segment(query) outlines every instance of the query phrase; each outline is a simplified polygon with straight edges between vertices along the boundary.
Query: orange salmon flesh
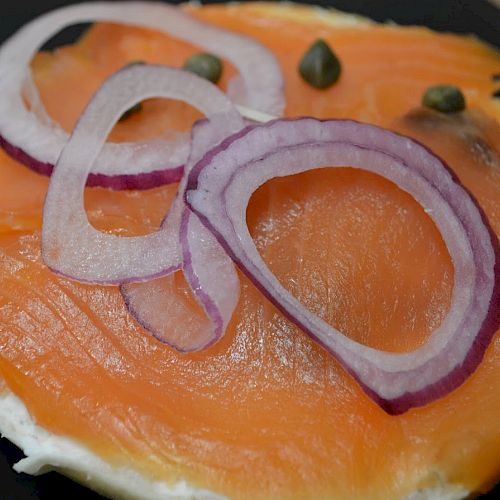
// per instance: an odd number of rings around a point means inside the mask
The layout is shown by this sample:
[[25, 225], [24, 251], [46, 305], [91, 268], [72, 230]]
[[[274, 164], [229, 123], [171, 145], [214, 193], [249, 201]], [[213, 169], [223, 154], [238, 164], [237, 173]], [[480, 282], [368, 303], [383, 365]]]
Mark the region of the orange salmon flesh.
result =
[[[330, 355], [282, 316], [241, 273], [241, 299], [224, 338], [204, 353], [181, 354], [152, 338], [129, 316], [117, 287], [87, 285], [60, 278], [45, 267], [39, 255], [42, 208], [48, 180], [0, 153], [0, 378], [22, 400], [37, 423], [53, 433], [70, 437], [116, 466], [130, 466], [151, 479], [173, 482], [180, 480], [238, 499], [283, 498], [393, 499], [447, 483], [473, 491], [485, 491], [500, 478], [500, 335], [496, 334], [480, 366], [463, 385], [444, 398], [396, 417], [384, 413]], [[255, 37], [274, 52], [282, 65], [286, 84], [286, 116], [310, 115], [320, 118], [350, 118], [381, 125], [417, 138], [446, 160], [480, 203], [497, 235], [500, 231], [500, 104], [490, 97], [496, 86], [490, 76], [500, 69], [500, 53], [470, 37], [434, 33], [426, 29], [368, 24], [335, 26], [306, 9], [250, 5], [188, 7], [194, 15], [210, 23]], [[323, 169], [268, 182], [255, 193], [248, 209], [248, 226], [260, 252], [279, 280], [310, 309], [354, 340], [373, 347], [394, 352], [410, 351], [423, 344], [444, 317], [450, 302], [454, 269], [438, 230], [416, 201], [388, 180], [346, 167], [332, 171]], [[49, 114], [69, 132], [102, 79], [135, 59], [181, 67], [188, 56], [201, 50], [152, 31], [97, 23], [74, 45], [37, 55], [33, 63], [34, 78]], [[176, 192], [176, 185], [144, 191], [112, 192], [98, 187], [85, 190], [88, 217], [97, 228], [123, 235], [144, 234], [157, 229]], [[200, 114], [183, 103], [154, 99], [144, 102], [143, 110], [115, 126], [110, 139], [121, 141], [158, 136], [167, 129], [188, 130]], [[328, 90], [315, 90], [300, 79], [297, 67], [303, 52], [320, 36], [332, 46], [342, 63], [341, 79]], [[462, 88], [469, 108], [459, 115], [447, 116], [418, 107], [427, 86], [446, 82]], [[201, 313], [180, 273], [165, 279], [190, 313], [176, 318], [180, 329]], [[236, 71], [226, 62], [220, 85], [223, 89]]]

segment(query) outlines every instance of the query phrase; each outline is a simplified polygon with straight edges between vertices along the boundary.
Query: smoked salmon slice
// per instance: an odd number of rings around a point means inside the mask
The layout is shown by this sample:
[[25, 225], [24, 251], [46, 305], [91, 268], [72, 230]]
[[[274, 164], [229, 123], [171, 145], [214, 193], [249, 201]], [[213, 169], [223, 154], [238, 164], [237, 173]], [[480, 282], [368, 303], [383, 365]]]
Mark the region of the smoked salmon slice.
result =
[[[36, 423], [54, 434], [72, 438], [115, 467], [129, 467], [148, 478], [174, 483], [182, 478], [192, 485], [235, 498], [302, 498], [375, 499], [404, 498], [416, 492], [454, 494], [455, 498], [490, 488], [500, 477], [500, 336], [496, 335], [479, 367], [462, 386], [440, 400], [395, 417], [382, 411], [332, 357], [281, 315], [241, 273], [241, 299], [224, 339], [203, 353], [182, 354], [159, 343], [140, 327], [127, 312], [118, 288], [81, 284], [54, 275], [40, 258], [41, 213], [48, 180], [0, 153], [0, 378], [23, 402]], [[187, 7], [191, 13], [208, 22], [256, 37], [278, 56], [286, 78], [287, 116], [307, 115], [322, 118], [350, 118], [386, 126], [423, 142], [448, 162], [485, 211], [495, 232], [500, 235], [500, 103], [491, 97], [496, 85], [491, 76], [500, 69], [500, 52], [470, 37], [434, 33], [426, 29], [378, 25], [360, 19], [293, 6], [241, 4], [226, 6]], [[438, 231], [419, 204], [389, 181], [346, 167], [333, 172], [323, 169], [268, 182], [253, 195], [247, 214], [250, 231], [265, 261], [283, 284], [311, 310], [358, 342], [386, 351], [405, 352], [421, 346], [447, 313], [453, 282], [453, 265]], [[180, 66], [197, 48], [151, 31], [97, 23], [74, 45], [38, 55], [33, 62], [34, 78], [49, 114], [69, 132], [90, 97], [105, 77], [134, 60]], [[100, 188], [86, 189], [86, 208], [92, 223], [100, 229], [123, 235], [145, 234], [157, 228], [175, 195], [175, 185], [144, 191], [113, 192]], [[146, 101], [141, 112], [116, 125], [110, 139], [120, 141], [159, 136], [167, 129], [186, 131], [200, 115], [185, 104], [154, 99]], [[327, 91], [314, 90], [300, 78], [296, 67], [304, 51], [320, 36], [331, 45], [342, 62], [342, 78]], [[419, 107], [424, 89], [438, 82], [459, 85], [467, 100], [467, 111], [447, 116]], [[201, 313], [180, 273], [163, 279], [181, 305], [176, 328], [190, 329]], [[235, 70], [226, 64], [220, 85], [224, 88]]]

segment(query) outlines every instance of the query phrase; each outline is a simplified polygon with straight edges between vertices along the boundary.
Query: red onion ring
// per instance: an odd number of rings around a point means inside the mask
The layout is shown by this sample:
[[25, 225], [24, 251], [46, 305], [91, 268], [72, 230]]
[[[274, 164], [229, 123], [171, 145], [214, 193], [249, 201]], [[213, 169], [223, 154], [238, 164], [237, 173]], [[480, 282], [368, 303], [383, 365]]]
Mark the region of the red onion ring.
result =
[[[161, 3], [147, 2], [95, 2], [64, 7], [41, 16], [27, 24], [4, 43], [0, 50], [0, 145], [15, 159], [42, 174], [49, 176], [69, 136], [47, 116], [31, 78], [29, 64], [36, 51], [53, 35], [65, 27], [79, 22], [106, 21], [151, 28], [200, 46], [230, 61], [239, 69], [241, 76], [236, 103], [267, 113], [280, 115], [284, 109], [283, 81], [280, 68], [273, 54], [260, 44], [251, 38], [208, 25], [193, 18], [179, 8]], [[88, 178], [88, 185], [109, 187], [115, 189], [134, 188], [143, 189], [179, 180], [189, 152], [189, 142], [187, 136], [170, 142], [161, 140], [134, 143], [106, 144]], [[27, 106], [24, 97], [32, 103], [31, 111]], [[27, 86], [30, 92], [22, 94]]]
[[190, 169], [210, 148], [235, 131], [243, 128], [243, 120], [229, 120], [220, 115], [208, 120], [197, 122], [192, 131], [192, 144], [190, 157], [186, 165], [185, 175], [179, 187], [179, 194], [161, 227], [178, 233], [183, 273], [194, 296], [204, 310], [207, 321], [200, 321], [195, 318], [191, 320], [189, 329], [179, 330], [178, 325], [170, 319], [193, 314], [178, 295], [177, 290], [169, 277], [144, 282], [130, 283], [121, 286], [121, 292], [130, 313], [144, 328], [161, 341], [183, 352], [197, 351], [208, 347], [221, 338], [231, 318], [239, 298], [240, 287], [239, 280], [231, 260], [213, 236], [199, 221], [186, 206], [184, 202], [184, 191]]
[[[55, 272], [80, 281], [105, 284], [117, 284], [148, 279], [161, 276], [180, 268], [182, 260], [179, 245], [179, 230], [182, 213], [185, 205], [181, 195], [173, 205], [159, 231], [140, 237], [122, 237], [101, 232], [91, 226], [85, 213], [83, 196], [86, 179], [111, 129], [123, 112], [140, 100], [153, 97], [168, 97], [183, 100], [202, 110], [222, 131], [237, 130], [243, 126], [242, 118], [232, 103], [217, 87], [189, 72], [165, 67], [148, 65], [136, 65], [124, 69], [109, 77], [90, 102], [78, 122], [58, 161], [50, 182], [43, 213], [42, 242], [42, 254], [46, 264]], [[181, 193], [185, 184], [185, 179], [180, 186]]]
[[[358, 381], [370, 397], [389, 413], [398, 414], [427, 403], [448, 393], [462, 383], [478, 365], [500, 321], [500, 289], [498, 241], [490, 229], [483, 214], [474, 201], [439, 158], [413, 140], [374, 126], [347, 121], [321, 121], [309, 118], [290, 120], [278, 120], [262, 126], [249, 127], [227, 139], [208, 153], [190, 172], [186, 194], [187, 203], [213, 233], [238, 265], [264, 294], [290, 319], [337, 358]], [[256, 248], [246, 225], [246, 210], [251, 194], [268, 179], [301, 172], [325, 165], [334, 167], [347, 165], [368, 170], [390, 179], [424, 206], [440, 231], [453, 261], [455, 277], [450, 308], [441, 325], [431, 335], [426, 344], [411, 352], [398, 354], [380, 351], [358, 343], [340, 333], [308, 310], [283, 287], [267, 267]]]

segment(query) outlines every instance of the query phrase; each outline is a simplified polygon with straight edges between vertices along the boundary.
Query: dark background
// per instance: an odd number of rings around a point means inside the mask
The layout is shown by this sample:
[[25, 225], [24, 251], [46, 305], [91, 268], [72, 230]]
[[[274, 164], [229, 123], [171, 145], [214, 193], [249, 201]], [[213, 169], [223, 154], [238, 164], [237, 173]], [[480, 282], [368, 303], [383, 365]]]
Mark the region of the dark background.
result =
[[[326, 6], [332, 6], [345, 11], [362, 14], [378, 21], [391, 20], [400, 24], [413, 24], [426, 25], [434, 29], [464, 33], [474, 33], [487, 42], [500, 48], [500, 11], [485, 0], [348, 0], [312, 1], [302, 0], [302, 2]], [[55, 473], [34, 477], [13, 472], [11, 466], [23, 457], [23, 453], [6, 440], [0, 439], [0, 500], [54, 499], [59, 497], [70, 498], [76, 495], [91, 500], [103, 498]], [[22, 25], [34, 17], [45, 11], [74, 2], [67, 2], [55, 0], [16, 0], [3, 3], [0, 16], [0, 42], [6, 38]], [[72, 42], [80, 29], [69, 29], [53, 39], [49, 46]], [[482, 498], [486, 499], [500, 498], [500, 488], [496, 487], [495, 491]]]
[[[484, 40], [500, 47], [500, 11], [486, 0], [300, 0], [304, 3], [335, 7], [341, 10], [362, 14], [378, 21], [392, 20], [400, 24], [415, 24], [426, 25], [434, 29], [452, 31], [463, 33], [476, 33]], [[41, 13], [76, 1], [46, 0], [4, 0], [1, 5], [0, 24], [0, 42], [20, 26]], [[211, 1], [203, 1], [200, 3], [223, 3], [219, 0]], [[181, 3], [174, 0], [171, 3]]]

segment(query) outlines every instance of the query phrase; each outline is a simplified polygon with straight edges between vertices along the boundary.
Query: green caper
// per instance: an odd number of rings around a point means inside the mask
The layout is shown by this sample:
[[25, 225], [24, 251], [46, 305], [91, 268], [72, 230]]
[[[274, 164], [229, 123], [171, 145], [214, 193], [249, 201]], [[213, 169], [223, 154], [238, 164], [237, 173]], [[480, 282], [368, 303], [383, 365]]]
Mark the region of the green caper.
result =
[[334, 84], [339, 78], [341, 71], [341, 63], [329, 46], [324, 40], [318, 39], [313, 43], [305, 53], [302, 58], [299, 65], [299, 72], [302, 78], [313, 87], [320, 89], [324, 89]]
[[[141, 102], [138, 102], [122, 114], [118, 121], [121, 122], [126, 120], [131, 116], [141, 111], [143, 107]], [[125, 68], [136, 65], [140, 65], [145, 64], [144, 61], [140, 60], [135, 60], [126, 64], [123, 68]]]
[[215, 84], [219, 81], [222, 73], [222, 64], [219, 58], [209, 53], [200, 53], [192, 56], [187, 59], [183, 67], [187, 70], [198, 75], [199, 76], [208, 80]]
[[465, 99], [463, 94], [458, 87], [451, 85], [436, 85], [428, 88], [422, 98], [422, 104], [427, 107], [431, 108], [444, 113], [448, 113], [459, 112], [465, 109]]

